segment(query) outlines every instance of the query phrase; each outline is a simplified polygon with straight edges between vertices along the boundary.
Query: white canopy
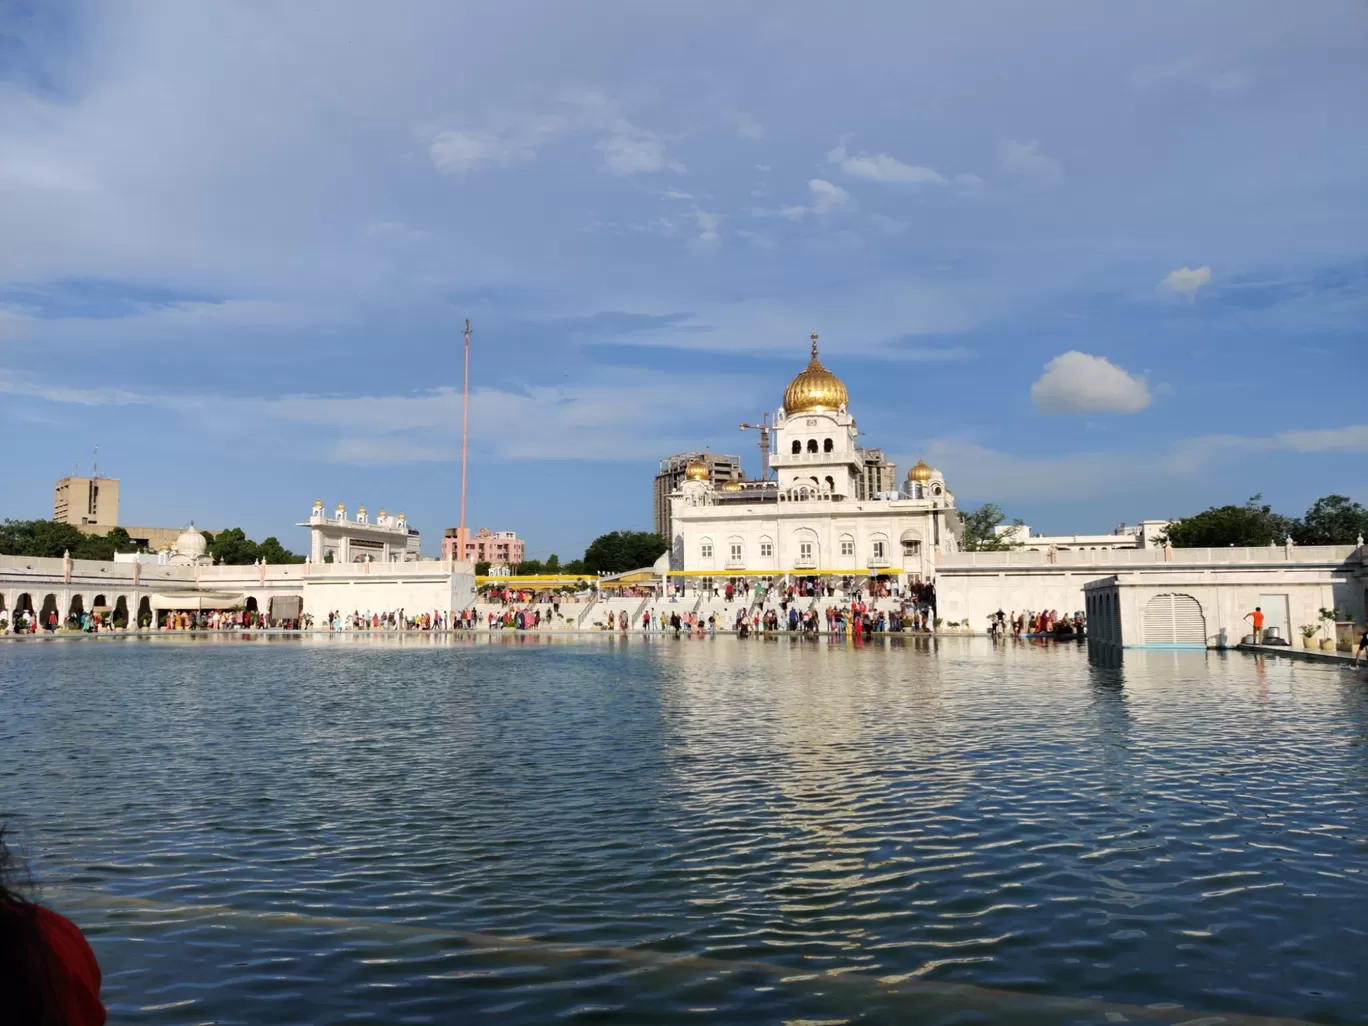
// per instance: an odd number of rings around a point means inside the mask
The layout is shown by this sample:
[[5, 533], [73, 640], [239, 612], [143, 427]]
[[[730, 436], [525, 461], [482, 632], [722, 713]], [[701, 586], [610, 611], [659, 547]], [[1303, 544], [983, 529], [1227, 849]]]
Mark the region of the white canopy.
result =
[[219, 610], [242, 606], [244, 602], [244, 594], [238, 593], [196, 591], [154, 593], [150, 598], [150, 604], [153, 609], [172, 610]]

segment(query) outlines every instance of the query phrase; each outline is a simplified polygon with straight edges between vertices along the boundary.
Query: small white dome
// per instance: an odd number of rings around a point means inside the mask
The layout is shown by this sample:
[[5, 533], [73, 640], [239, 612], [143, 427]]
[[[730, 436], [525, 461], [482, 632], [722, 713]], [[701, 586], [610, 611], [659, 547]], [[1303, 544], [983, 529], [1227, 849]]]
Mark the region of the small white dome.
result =
[[193, 522], [179, 535], [174, 547], [177, 554], [193, 558], [203, 557], [207, 551], [207, 543], [202, 533], [197, 530]]

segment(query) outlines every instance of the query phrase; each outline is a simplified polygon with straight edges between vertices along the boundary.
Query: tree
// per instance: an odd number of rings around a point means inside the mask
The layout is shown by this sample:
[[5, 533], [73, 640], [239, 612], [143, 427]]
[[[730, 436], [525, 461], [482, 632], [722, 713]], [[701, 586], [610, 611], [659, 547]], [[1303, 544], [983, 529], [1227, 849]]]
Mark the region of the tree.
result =
[[480, 561], [475, 564], [475, 574], [478, 576], [487, 576], [491, 567], [491, 563], [487, 561]]
[[1359, 537], [1368, 537], [1368, 510], [1361, 504], [1341, 495], [1328, 495], [1317, 500], [1308, 510], [1303, 518], [1294, 525], [1293, 538], [1299, 544], [1332, 545], [1355, 545]]
[[10, 519], [0, 525], [0, 554], [53, 558], [60, 558], [68, 551], [73, 559], [110, 561], [115, 553], [134, 551], [136, 547], [124, 528], [116, 527], [103, 535], [84, 533], [73, 525], [45, 520], [22, 521]]
[[518, 575], [535, 575], [542, 574], [544, 570], [542, 562], [538, 560], [524, 560], [514, 566], [513, 572]]
[[294, 564], [303, 563], [306, 558], [302, 555], [298, 555], [284, 548], [277, 538], [269, 536], [258, 547], [259, 557], [269, 564]]
[[544, 572], [548, 574], [555, 574], [560, 572], [561, 568], [558, 554], [552, 553], [545, 562], [544, 567]]
[[1262, 496], [1256, 493], [1242, 506], [1229, 505], [1210, 508], [1193, 516], [1172, 523], [1159, 541], [1165, 541], [1177, 548], [1247, 546], [1256, 547], [1265, 546], [1284, 541], [1293, 530], [1296, 522], [1272, 511], [1270, 505], [1262, 504]]
[[649, 532], [629, 531], [614, 531], [597, 537], [586, 550], [583, 561], [585, 571], [592, 573], [618, 573], [650, 566], [669, 548], [662, 536]]
[[[1005, 516], [1000, 507], [992, 503], [987, 503], [977, 509], [959, 513], [963, 527], [961, 545], [965, 551], [1006, 551], [1020, 546], [1020, 542], [1010, 540], [997, 534], [994, 530], [1004, 522]], [[1013, 526], [1024, 526], [1023, 521], [1018, 519], [1013, 522]]]
[[218, 532], [209, 543], [209, 553], [216, 563], [228, 565], [247, 565], [256, 562], [259, 556], [259, 545], [247, 538], [242, 528], [231, 528]]

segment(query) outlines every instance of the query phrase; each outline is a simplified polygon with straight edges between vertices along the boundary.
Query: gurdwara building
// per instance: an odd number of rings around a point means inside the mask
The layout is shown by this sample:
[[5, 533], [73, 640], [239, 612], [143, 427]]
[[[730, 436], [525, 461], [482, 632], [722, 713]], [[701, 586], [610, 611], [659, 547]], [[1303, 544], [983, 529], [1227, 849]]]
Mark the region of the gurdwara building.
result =
[[767, 480], [710, 483], [707, 465], [701, 460], [687, 469], [684, 480], [672, 496], [671, 576], [747, 580], [816, 577], [836, 579], [886, 577], [909, 583], [933, 578], [937, 554], [957, 551], [960, 526], [953, 496], [941, 472], [918, 461], [899, 488], [880, 491], [870, 485], [869, 450], [857, 445], [858, 432], [845, 385], [820, 362], [814, 333], [810, 363], [789, 383], [771, 430]]

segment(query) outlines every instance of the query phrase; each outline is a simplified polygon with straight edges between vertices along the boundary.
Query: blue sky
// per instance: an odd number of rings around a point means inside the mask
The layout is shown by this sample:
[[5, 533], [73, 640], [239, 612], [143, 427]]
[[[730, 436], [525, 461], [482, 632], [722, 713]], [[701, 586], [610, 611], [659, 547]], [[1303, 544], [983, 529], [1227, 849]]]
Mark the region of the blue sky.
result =
[[122, 520], [135, 524], [233, 526], [303, 549], [302, 519], [314, 499], [406, 511], [431, 550], [459, 513], [460, 325], [474, 325], [469, 522], [524, 535], [533, 555], [575, 555], [601, 530], [648, 527], [655, 459], [687, 447], [736, 452], [757, 472], [755, 443], [735, 426], [775, 407], [818, 330], [825, 363], [846, 381], [864, 438], [908, 465], [920, 456], [942, 469], [963, 506], [992, 500], [1044, 532], [1092, 531], [1262, 494], [1289, 514], [1331, 491], [1368, 501], [1368, 132], [1368, 9], [1358, 2], [734, 4], [544, 3], [18, 3], [0, 7], [0, 517], [50, 516], [52, 481], [100, 452], [101, 472], [122, 478]]

